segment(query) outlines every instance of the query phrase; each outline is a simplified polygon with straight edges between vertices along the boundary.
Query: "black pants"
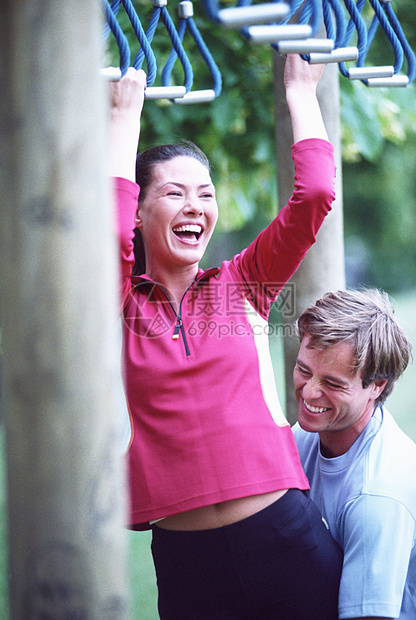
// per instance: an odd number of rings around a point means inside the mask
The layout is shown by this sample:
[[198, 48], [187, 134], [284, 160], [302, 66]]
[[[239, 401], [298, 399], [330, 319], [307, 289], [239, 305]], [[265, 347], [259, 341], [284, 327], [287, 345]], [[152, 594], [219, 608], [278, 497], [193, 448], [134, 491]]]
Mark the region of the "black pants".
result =
[[216, 529], [186, 532], [170, 531], [153, 526], [152, 550], [159, 593], [159, 612], [161, 620], [337, 620], [338, 591], [342, 564], [342, 550], [332, 538], [317, 508], [307, 494], [293, 488], [272, 505], [250, 517], [236, 523]]

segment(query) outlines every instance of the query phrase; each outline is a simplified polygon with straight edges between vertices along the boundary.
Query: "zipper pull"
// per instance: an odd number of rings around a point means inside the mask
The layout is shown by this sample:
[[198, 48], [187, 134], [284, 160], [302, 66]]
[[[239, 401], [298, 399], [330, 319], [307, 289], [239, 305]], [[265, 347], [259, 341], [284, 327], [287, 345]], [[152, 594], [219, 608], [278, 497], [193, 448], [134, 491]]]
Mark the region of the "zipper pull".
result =
[[180, 316], [177, 317], [177, 322], [175, 326], [174, 332], [172, 336], [172, 339], [175, 340], [179, 339], [179, 332], [182, 326], [182, 321]]

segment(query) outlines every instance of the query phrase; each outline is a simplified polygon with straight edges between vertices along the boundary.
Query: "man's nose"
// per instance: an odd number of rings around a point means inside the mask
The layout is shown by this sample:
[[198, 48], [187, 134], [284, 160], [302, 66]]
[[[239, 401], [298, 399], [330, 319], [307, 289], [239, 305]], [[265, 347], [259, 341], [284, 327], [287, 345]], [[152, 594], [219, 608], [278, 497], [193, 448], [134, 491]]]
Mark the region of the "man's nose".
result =
[[321, 382], [317, 378], [311, 377], [305, 383], [302, 390], [302, 394], [304, 399], [308, 401], [317, 398], [322, 395], [322, 389]]

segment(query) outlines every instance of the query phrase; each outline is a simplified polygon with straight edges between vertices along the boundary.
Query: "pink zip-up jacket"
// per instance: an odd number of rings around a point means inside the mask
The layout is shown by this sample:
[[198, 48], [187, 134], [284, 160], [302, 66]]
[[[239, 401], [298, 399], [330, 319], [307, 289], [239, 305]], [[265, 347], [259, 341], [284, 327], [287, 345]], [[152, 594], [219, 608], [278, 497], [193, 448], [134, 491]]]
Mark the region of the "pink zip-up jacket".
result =
[[177, 315], [169, 300], [168, 292], [145, 276], [132, 277], [133, 256], [133, 239], [139, 187], [126, 179], [115, 178], [116, 197], [119, 217], [123, 318], [123, 356], [125, 387], [132, 425], [132, 438], [128, 454], [131, 509], [130, 524], [138, 529], [145, 529], [151, 521], [188, 510], [229, 500], [289, 488], [309, 489], [309, 484], [302, 468], [292, 431], [280, 408], [268, 346], [268, 317], [271, 304], [304, 258], [333, 203], [335, 169], [332, 144], [320, 139], [308, 139], [296, 143], [292, 148], [295, 170], [295, 187], [290, 201], [246, 249], [217, 268], [198, 272], [197, 278], [184, 295]]

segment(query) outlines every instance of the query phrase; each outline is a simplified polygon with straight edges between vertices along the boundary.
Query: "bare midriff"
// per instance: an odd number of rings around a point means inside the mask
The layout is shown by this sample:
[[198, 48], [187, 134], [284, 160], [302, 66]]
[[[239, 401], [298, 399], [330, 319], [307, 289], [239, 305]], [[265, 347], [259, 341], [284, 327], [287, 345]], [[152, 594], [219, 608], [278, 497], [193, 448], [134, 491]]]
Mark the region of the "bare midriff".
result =
[[212, 505], [202, 507], [167, 517], [157, 522], [156, 525], [161, 528], [169, 530], [184, 531], [192, 531], [219, 528], [242, 520], [251, 516], [269, 506], [283, 496], [288, 491], [286, 489], [264, 494], [231, 500]]

